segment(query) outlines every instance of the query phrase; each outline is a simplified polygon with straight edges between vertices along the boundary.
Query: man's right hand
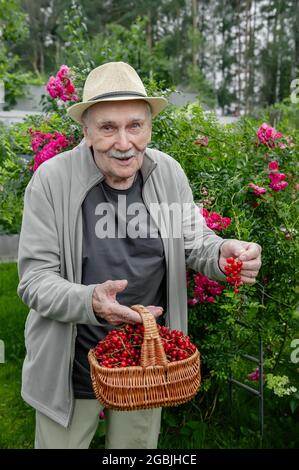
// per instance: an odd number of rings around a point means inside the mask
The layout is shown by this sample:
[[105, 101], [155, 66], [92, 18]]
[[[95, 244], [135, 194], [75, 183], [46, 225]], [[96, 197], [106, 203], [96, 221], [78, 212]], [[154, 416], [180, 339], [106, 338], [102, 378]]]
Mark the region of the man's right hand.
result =
[[[109, 280], [101, 284], [98, 284], [93, 291], [92, 304], [94, 312], [98, 317], [102, 318], [112, 325], [116, 326], [125, 323], [133, 324], [142, 322], [140, 315], [135, 311], [118, 303], [116, 299], [116, 295], [124, 290], [128, 284], [128, 280], [119, 280], [113, 281]], [[156, 318], [163, 313], [163, 307], [148, 306], [146, 307]]]

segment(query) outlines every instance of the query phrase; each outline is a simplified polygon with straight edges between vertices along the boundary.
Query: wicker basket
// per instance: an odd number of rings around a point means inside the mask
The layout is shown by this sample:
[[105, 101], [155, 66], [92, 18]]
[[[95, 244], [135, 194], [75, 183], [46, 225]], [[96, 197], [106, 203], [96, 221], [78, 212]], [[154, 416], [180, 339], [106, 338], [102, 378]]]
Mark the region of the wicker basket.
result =
[[100, 366], [92, 350], [89, 351], [88, 358], [90, 365], [92, 383], [96, 398], [106, 407], [116, 410], [123, 411], [171, 406], [175, 406], [186, 402], [192, 399], [198, 391], [201, 379], [200, 372], [200, 355], [197, 349], [188, 359], [168, 363], [154, 317], [143, 305], [135, 305], [130, 308], [140, 313], [144, 326], [144, 337], [141, 352], [141, 366], [132, 366], [121, 368], [109, 368]]

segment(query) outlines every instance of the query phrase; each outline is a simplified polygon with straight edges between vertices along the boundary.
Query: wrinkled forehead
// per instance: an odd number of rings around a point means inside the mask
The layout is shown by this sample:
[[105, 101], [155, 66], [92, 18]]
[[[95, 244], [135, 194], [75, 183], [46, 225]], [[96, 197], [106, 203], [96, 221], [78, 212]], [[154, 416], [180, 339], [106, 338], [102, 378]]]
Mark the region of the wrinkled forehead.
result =
[[110, 101], [97, 103], [86, 110], [84, 114], [83, 119], [87, 119], [95, 122], [99, 120], [110, 121], [115, 121], [123, 119], [145, 119], [151, 117], [151, 110], [150, 105], [146, 102], [142, 100], [130, 100], [126, 101]]

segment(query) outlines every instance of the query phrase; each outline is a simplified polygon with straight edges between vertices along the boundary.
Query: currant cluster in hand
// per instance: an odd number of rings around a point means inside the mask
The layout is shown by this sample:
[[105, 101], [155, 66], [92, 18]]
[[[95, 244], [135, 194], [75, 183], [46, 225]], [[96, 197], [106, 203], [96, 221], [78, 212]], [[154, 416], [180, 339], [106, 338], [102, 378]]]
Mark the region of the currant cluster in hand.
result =
[[242, 283], [240, 273], [242, 269], [243, 264], [242, 261], [236, 259], [232, 257], [226, 259], [226, 263], [228, 263], [224, 266], [224, 270], [226, 274], [226, 279], [228, 283], [234, 287], [234, 292], [238, 294], [239, 290], [238, 288]]
[[[100, 341], [94, 349], [94, 353], [100, 365], [109, 368], [113, 368], [135, 366], [140, 366], [141, 347], [143, 342], [144, 325], [125, 325], [124, 327], [110, 331], [104, 339]], [[180, 330], [171, 330], [164, 326], [157, 325], [158, 329], [166, 355], [168, 361], [171, 362], [182, 360], [188, 358], [196, 351], [196, 347], [191, 342], [189, 336], [184, 335]]]

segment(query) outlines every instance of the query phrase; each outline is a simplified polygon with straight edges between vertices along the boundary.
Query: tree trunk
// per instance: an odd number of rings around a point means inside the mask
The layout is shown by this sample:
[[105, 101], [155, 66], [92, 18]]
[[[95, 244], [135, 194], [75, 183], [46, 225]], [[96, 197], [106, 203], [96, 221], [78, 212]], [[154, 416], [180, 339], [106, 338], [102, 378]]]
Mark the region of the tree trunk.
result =
[[256, 27], [257, 5], [257, 0], [254, 0], [253, 12], [251, 32], [250, 42], [251, 46], [251, 59], [249, 71], [249, 80], [250, 86], [249, 90], [248, 113], [252, 113], [255, 102], [255, 82], [256, 66], [256, 62], [255, 57], [256, 59], [255, 49], [256, 41], [255, 43], [256, 33]]
[[45, 71], [44, 54], [44, 49], [43, 42], [41, 39], [39, 42], [39, 63], [40, 73], [43, 75]]
[[273, 47], [272, 45], [273, 51], [273, 79], [274, 79], [273, 83], [272, 98], [269, 104], [273, 104], [277, 101], [278, 91], [278, 82], [279, 84], [278, 76], [279, 72], [278, 67], [278, 55], [279, 53], [277, 49], [278, 43], [278, 27], [277, 29], [278, 23], [278, 14], [277, 1], [276, 4], [276, 13], [274, 18], [273, 35]]
[[[222, 82], [224, 85], [226, 77], [225, 76], [225, 58], [224, 60], [225, 54], [225, 28], [224, 19], [222, 16], [222, 32], [221, 30], [222, 36], [222, 43], [223, 45], [221, 63]], [[225, 106], [223, 103], [222, 108], [222, 113], [224, 116], [225, 112]], [[224, 11], [223, 12], [224, 14]]]
[[205, 4], [203, 0], [201, 3], [201, 9], [198, 8], [198, 11], [201, 11], [200, 16], [198, 16], [199, 24], [199, 28], [201, 36], [202, 41], [200, 51], [200, 61], [199, 65], [201, 70], [203, 70], [205, 63], [205, 42], [206, 44], [205, 37]]
[[197, 0], [192, 0], [192, 63], [194, 70], [197, 65], [197, 43], [196, 39], [197, 31], [198, 18], [197, 17]]
[[242, 81], [241, 77], [242, 65], [242, 39], [241, 41], [242, 35], [242, 23], [241, 4], [241, 0], [239, 0], [238, 3], [238, 107], [237, 112], [239, 113], [242, 106]]
[[150, 51], [152, 50], [153, 44], [153, 34], [152, 21], [152, 17], [150, 8], [149, 7], [147, 17], [148, 15], [148, 22], [146, 28], [146, 33], [147, 45]]
[[251, 14], [252, 0], [246, 0], [245, 13], [245, 38], [244, 61], [245, 85], [245, 93], [244, 99], [245, 97], [245, 114], [248, 114], [249, 109], [250, 91], [250, 86], [249, 81], [250, 73], [251, 51]]
[[294, 43], [294, 70], [293, 75], [298, 74], [299, 72], [299, 0], [295, 0], [294, 3], [293, 13], [295, 18], [294, 19], [293, 25]]

